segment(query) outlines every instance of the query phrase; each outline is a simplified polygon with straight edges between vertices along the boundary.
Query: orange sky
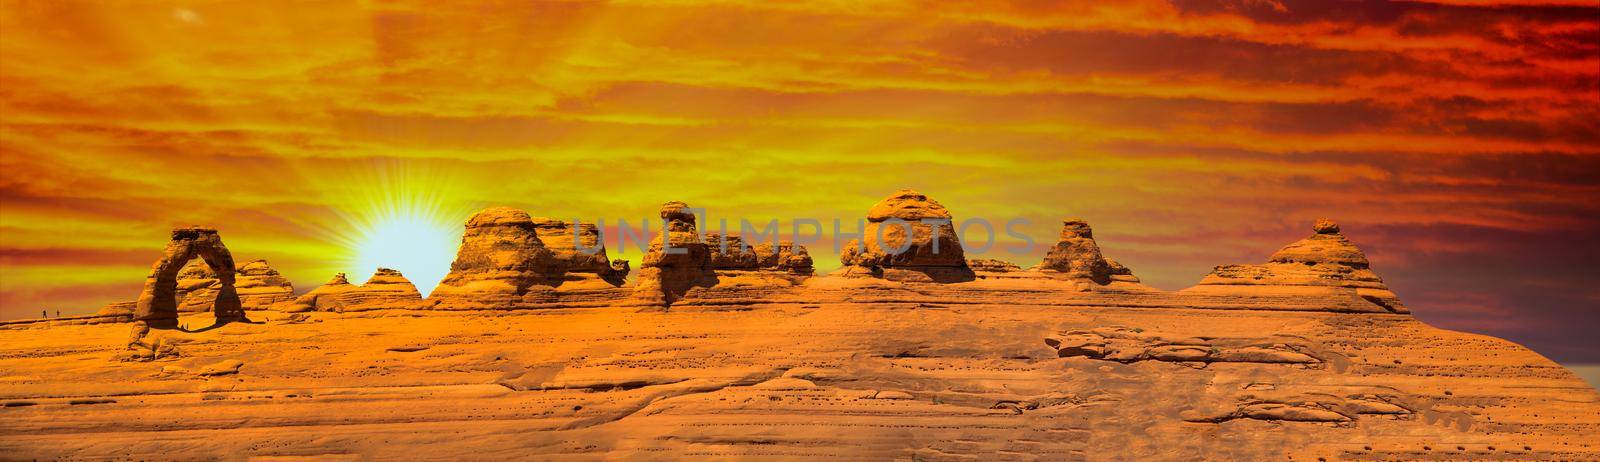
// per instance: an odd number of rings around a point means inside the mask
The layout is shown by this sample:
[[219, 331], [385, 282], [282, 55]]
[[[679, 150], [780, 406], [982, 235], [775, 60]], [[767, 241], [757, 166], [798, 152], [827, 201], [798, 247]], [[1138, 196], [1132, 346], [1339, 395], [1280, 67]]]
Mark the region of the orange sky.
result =
[[[1066, 215], [1089, 219], [1104, 249], [1153, 285], [1173, 290], [1193, 284], [1215, 264], [1258, 262], [1278, 247], [1304, 235], [1314, 217], [1335, 218], [1418, 316], [1436, 325], [1509, 337], [1559, 360], [1599, 362], [1600, 282], [1600, 5], [1593, 1], [1396, 3], [1234, 1], [1010, 2], [532, 2], [446, 6], [419, 3], [93, 2], [4, 0], [0, 16], [0, 319], [34, 316], [41, 306], [79, 314], [134, 295], [174, 224], [217, 225], [238, 260], [266, 258], [304, 291], [350, 268], [347, 235], [386, 196], [427, 197], [451, 223], [489, 204], [519, 206], [537, 215], [634, 220], [677, 198], [724, 217], [854, 219], [892, 190], [911, 186], [940, 200], [960, 218], [1029, 219], [1028, 233], [1048, 243]], [[1032, 266], [1043, 250], [986, 254]], [[828, 250], [815, 250], [823, 270], [838, 264]]]

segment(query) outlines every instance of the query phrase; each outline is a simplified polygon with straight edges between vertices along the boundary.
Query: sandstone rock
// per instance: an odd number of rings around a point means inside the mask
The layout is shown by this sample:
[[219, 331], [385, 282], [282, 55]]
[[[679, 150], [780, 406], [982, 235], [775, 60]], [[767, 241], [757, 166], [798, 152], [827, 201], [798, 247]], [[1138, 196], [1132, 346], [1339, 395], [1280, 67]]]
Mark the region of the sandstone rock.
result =
[[968, 264], [974, 271], [985, 272], [1009, 272], [1020, 271], [1021, 269], [1018, 265], [998, 259], [969, 259]]
[[763, 264], [762, 269], [774, 269], [786, 271], [791, 273], [808, 275], [814, 272], [813, 260], [804, 246], [794, 244], [790, 241], [780, 241], [777, 251], [774, 265], [770, 266]]
[[629, 270], [626, 260], [609, 260], [597, 225], [590, 223], [580, 223], [575, 231], [572, 223], [548, 218], [533, 218], [532, 222], [537, 235], [546, 248], [550, 250], [556, 259], [564, 263], [567, 273], [572, 274], [591, 274], [616, 286], [623, 285]]
[[[295, 299], [292, 284], [278, 272], [267, 265], [266, 260], [253, 260], [235, 269], [235, 290], [243, 310], [264, 310], [274, 305]], [[178, 273], [173, 293], [180, 313], [206, 312], [214, 309], [215, 301], [220, 294], [221, 284], [215, 272], [203, 260], [198, 258], [189, 260]], [[119, 315], [125, 312], [131, 314], [137, 302], [114, 302], [101, 309], [101, 315]]]
[[1115, 280], [1130, 282], [1139, 282], [1127, 267], [1105, 258], [1094, 238], [1092, 229], [1085, 221], [1075, 218], [1064, 219], [1059, 241], [1047, 253], [1038, 270], [1057, 273], [1069, 278], [1087, 279], [1103, 285]]
[[775, 267], [777, 262], [777, 253], [773, 252], [770, 244], [762, 244], [765, 255], [760, 255], [755, 248], [746, 246], [739, 235], [730, 235], [726, 236], [716, 233], [707, 233], [704, 241], [710, 253], [711, 264], [714, 269], [725, 270], [755, 270], [762, 267], [765, 259], [770, 262], [770, 266]]
[[1137, 283], [1141, 282], [1139, 278], [1133, 275], [1131, 269], [1114, 260], [1107, 258], [1106, 261], [1110, 274], [1109, 279], [1113, 281], [1117, 281]]
[[711, 254], [711, 266], [716, 270], [775, 271], [806, 275], [814, 273], [812, 258], [804, 246], [798, 246], [787, 240], [779, 241], [775, 247], [770, 241], [757, 243], [753, 245], [744, 242], [740, 236], [734, 235], [723, 236], [717, 233], [707, 233], [704, 241]]
[[302, 295], [291, 302], [278, 304], [273, 307], [275, 310], [293, 313], [307, 311], [339, 311], [343, 308], [344, 294], [355, 289], [354, 285], [349, 282], [345, 274], [341, 272], [335, 274], [328, 282]]
[[248, 310], [254, 310], [265, 309], [274, 304], [295, 299], [292, 283], [277, 271], [269, 266], [265, 260], [254, 260], [237, 268], [235, 286], [241, 300], [242, 306]]
[[673, 201], [663, 204], [660, 215], [665, 225], [664, 230], [652, 241], [643, 260], [634, 294], [635, 300], [657, 304], [669, 304], [686, 294], [690, 288], [699, 286], [708, 287], [715, 284], [716, 277], [712, 263], [711, 249], [698, 237], [694, 215], [687, 210], [688, 206], [684, 202]]
[[876, 393], [872, 396], [872, 399], [895, 400], [909, 400], [914, 399], [914, 396], [907, 392], [895, 390], [883, 390]]
[[1047, 338], [1044, 343], [1057, 350], [1059, 358], [1080, 357], [1125, 363], [1145, 361], [1208, 363], [1240, 363], [1318, 365], [1322, 360], [1303, 351], [1305, 347], [1278, 341], [1200, 338], [1167, 338], [1158, 334], [1117, 327], [1067, 331]]
[[242, 361], [235, 359], [229, 359], [203, 366], [195, 372], [196, 375], [203, 376], [215, 376], [236, 374], [244, 364]]
[[1294, 294], [1303, 298], [1320, 293], [1323, 297], [1343, 299], [1341, 303], [1327, 305], [1329, 311], [1364, 311], [1410, 313], [1397, 297], [1371, 269], [1365, 254], [1342, 234], [1338, 225], [1330, 220], [1319, 220], [1313, 227], [1315, 234], [1286, 246], [1273, 254], [1264, 265], [1219, 265], [1195, 287], [1182, 291], [1188, 294], [1218, 297], [1232, 297], [1246, 303]]
[[922, 220], [952, 220], [951, 213], [935, 200], [910, 189], [903, 189], [869, 208], [863, 239], [848, 242], [841, 254], [841, 263], [847, 266], [841, 274], [848, 275], [868, 274], [894, 280], [944, 282], [972, 280], [975, 276], [968, 266], [953, 223], [932, 224]]
[[103, 316], [122, 317], [129, 321], [133, 321], [132, 317], [136, 307], [136, 301], [122, 301], [118, 302], [113, 302], [109, 303], [96, 312], [96, 316]]
[[429, 307], [413, 284], [398, 271], [380, 267], [366, 282], [359, 286], [349, 283], [344, 273], [338, 273], [327, 283], [288, 303], [278, 305], [273, 308], [283, 312], [322, 311], [348, 312], [378, 309], [417, 309]]
[[235, 285], [235, 265], [231, 254], [223, 244], [215, 228], [187, 227], [172, 230], [171, 238], [162, 255], [153, 265], [144, 287], [136, 303], [135, 315], [137, 319], [165, 324], [176, 323], [178, 304], [176, 296], [180, 271], [189, 260], [197, 258], [203, 259], [206, 264], [216, 275], [217, 289], [213, 304], [213, 311], [218, 319], [242, 319], [244, 314]]
[[552, 287], [559, 284], [566, 269], [567, 262], [555, 256], [540, 239], [534, 221], [526, 212], [509, 207], [496, 207], [477, 212], [466, 223], [461, 244], [451, 270], [429, 296], [442, 308], [479, 308], [511, 306], [537, 284]]

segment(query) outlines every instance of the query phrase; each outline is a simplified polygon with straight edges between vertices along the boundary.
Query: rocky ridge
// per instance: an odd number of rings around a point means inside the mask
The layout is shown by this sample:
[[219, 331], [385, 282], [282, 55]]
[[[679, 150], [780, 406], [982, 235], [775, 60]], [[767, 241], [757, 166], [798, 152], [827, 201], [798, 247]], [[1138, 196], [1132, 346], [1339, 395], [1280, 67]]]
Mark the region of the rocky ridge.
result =
[[[837, 274], [818, 277], [784, 267], [784, 249], [721, 250], [734, 236], [700, 237], [685, 204], [673, 201], [661, 209], [669, 229], [655, 241], [633, 285], [596, 284], [599, 259], [564, 257], [525, 212], [491, 208], [470, 218], [451, 277], [452, 296], [422, 299], [399, 273], [383, 270], [359, 287], [340, 276], [292, 302], [265, 323], [230, 323], [191, 331], [150, 324], [0, 323], [0, 370], [9, 371], [0, 390], [0, 454], [22, 459], [189, 458], [452, 459], [464, 454], [501, 459], [770, 458], [1154, 460], [1600, 460], [1600, 395], [1568, 371], [1527, 349], [1503, 340], [1433, 328], [1410, 316], [1372, 270], [1363, 253], [1329, 221], [1259, 265], [1224, 265], [1193, 288], [1171, 293], [1146, 286], [1103, 255], [1086, 223], [1067, 219], [1061, 241], [1033, 271], [995, 260], [953, 261], [944, 253], [960, 244], [933, 227], [900, 235], [921, 253], [902, 258], [871, 254]], [[868, 218], [949, 216], [935, 201], [902, 190]], [[181, 248], [157, 266], [177, 285]], [[806, 254], [790, 246], [789, 261]]]

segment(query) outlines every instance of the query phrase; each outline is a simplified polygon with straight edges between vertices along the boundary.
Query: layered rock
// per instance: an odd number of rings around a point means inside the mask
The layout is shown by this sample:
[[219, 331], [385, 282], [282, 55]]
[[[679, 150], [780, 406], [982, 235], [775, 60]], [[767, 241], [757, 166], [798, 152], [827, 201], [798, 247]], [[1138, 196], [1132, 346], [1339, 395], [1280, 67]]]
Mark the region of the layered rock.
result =
[[[779, 243], [772, 265], [767, 265], [766, 259], [762, 258], [762, 268], [786, 271], [791, 273], [808, 275], [814, 273], [814, 262], [807, 249], [803, 246], [795, 244], [791, 241], [784, 240]], [[757, 254], [762, 256], [761, 246], [757, 246]]]
[[1342, 234], [1338, 225], [1330, 220], [1319, 220], [1313, 227], [1314, 234], [1284, 247], [1270, 257], [1267, 263], [1255, 265], [1219, 265], [1195, 287], [1182, 291], [1188, 294], [1236, 297], [1240, 304], [1247, 306], [1260, 300], [1283, 299], [1312, 300], [1328, 297], [1332, 302], [1323, 302], [1324, 309], [1330, 311], [1367, 311], [1405, 313], [1409, 311], [1371, 268], [1365, 254]]
[[[292, 284], [278, 272], [267, 265], [266, 260], [255, 260], [236, 268], [234, 286], [241, 308], [245, 310], [264, 310], [274, 305], [295, 299]], [[212, 269], [201, 259], [191, 259], [179, 270], [173, 292], [179, 313], [190, 313], [212, 311], [220, 294], [221, 283]], [[138, 301], [110, 302], [95, 314], [102, 316], [127, 316], [130, 320], [137, 308]]]
[[[840, 273], [846, 275], [871, 275], [893, 280], [916, 281], [951, 282], [974, 279], [974, 274], [968, 265], [957, 235], [951, 213], [935, 200], [913, 190], [903, 189], [874, 205], [869, 211], [862, 239], [848, 242], [841, 255], [841, 263], [846, 266]], [[929, 223], [922, 220], [943, 221], [945, 223]]]
[[711, 264], [714, 270], [725, 271], [735, 270], [754, 271], [780, 271], [795, 274], [809, 275], [814, 272], [813, 263], [807, 249], [788, 240], [783, 240], [774, 245], [770, 242], [763, 242], [753, 245], [744, 242], [740, 236], [734, 235], [723, 236], [717, 233], [708, 233], [705, 237], [705, 242], [711, 254]]
[[669, 304], [681, 297], [694, 287], [708, 287], [716, 284], [711, 248], [698, 235], [695, 216], [688, 210], [688, 205], [678, 201], [664, 203], [660, 211], [660, 216], [665, 226], [663, 230], [651, 243], [642, 262], [634, 295], [636, 300], [656, 304]]
[[1093, 236], [1092, 228], [1082, 219], [1070, 218], [1063, 220], [1063, 226], [1058, 242], [1050, 249], [1037, 269], [1046, 272], [1056, 273], [1069, 278], [1090, 280], [1103, 285], [1115, 280], [1130, 282], [1139, 282], [1128, 268], [1114, 261], [1105, 258]]
[[254, 310], [265, 309], [277, 303], [293, 300], [295, 296], [291, 282], [276, 270], [270, 267], [266, 261], [257, 259], [247, 263], [237, 268], [235, 286], [244, 308], [248, 310]]
[[513, 305], [536, 286], [552, 287], [559, 285], [567, 268], [567, 261], [558, 257], [544, 245], [532, 218], [524, 211], [505, 206], [479, 211], [467, 220], [461, 243], [450, 271], [429, 296], [441, 308], [451, 309], [504, 307]]
[[398, 271], [386, 268], [378, 268], [372, 276], [362, 285], [351, 284], [344, 273], [338, 273], [327, 283], [289, 302], [276, 305], [275, 309], [288, 312], [319, 311], [347, 312], [380, 309], [415, 309], [428, 307], [415, 286]]
[[622, 285], [630, 270], [627, 260], [609, 260], [597, 225], [589, 223], [579, 223], [575, 230], [572, 223], [548, 218], [533, 218], [532, 222], [537, 235], [546, 248], [550, 250], [557, 259], [564, 263], [568, 275], [592, 275], [614, 286]]
[[970, 259], [968, 262], [969, 267], [978, 272], [1011, 272], [1022, 271], [1018, 265], [998, 259]]
[[[242, 308], [246, 310], [263, 310], [277, 303], [293, 300], [295, 296], [292, 284], [276, 270], [270, 267], [265, 260], [254, 260], [235, 268], [235, 288]], [[201, 312], [213, 310], [221, 284], [215, 272], [199, 258], [189, 261], [179, 273], [175, 292], [179, 312]]]
[[168, 324], [175, 322], [179, 307], [177, 296], [179, 276], [184, 265], [192, 259], [199, 258], [214, 272], [217, 283], [212, 307], [217, 319], [243, 319], [244, 313], [235, 284], [235, 265], [231, 254], [221, 241], [216, 229], [201, 227], [187, 227], [174, 229], [161, 257], [154, 263], [135, 305], [134, 319], [153, 323]]

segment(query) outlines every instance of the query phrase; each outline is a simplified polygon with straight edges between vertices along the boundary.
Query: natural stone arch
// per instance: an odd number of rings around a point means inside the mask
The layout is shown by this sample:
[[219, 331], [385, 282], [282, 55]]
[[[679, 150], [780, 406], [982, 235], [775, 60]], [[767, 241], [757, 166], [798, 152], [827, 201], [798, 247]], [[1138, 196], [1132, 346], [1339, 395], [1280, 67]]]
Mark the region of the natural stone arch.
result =
[[218, 291], [213, 310], [218, 320], [243, 319], [244, 314], [235, 285], [235, 264], [230, 252], [223, 244], [216, 229], [200, 227], [175, 228], [162, 256], [154, 264], [135, 306], [135, 319], [148, 322], [174, 322], [178, 316], [176, 294], [178, 275], [185, 264], [193, 258], [201, 258], [215, 274], [218, 282]]

